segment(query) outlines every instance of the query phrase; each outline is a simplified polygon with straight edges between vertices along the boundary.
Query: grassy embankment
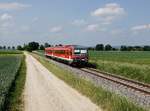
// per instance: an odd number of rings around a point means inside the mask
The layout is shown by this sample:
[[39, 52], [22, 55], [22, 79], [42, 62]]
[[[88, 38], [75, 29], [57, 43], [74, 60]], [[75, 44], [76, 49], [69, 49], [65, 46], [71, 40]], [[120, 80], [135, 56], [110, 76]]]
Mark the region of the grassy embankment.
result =
[[150, 52], [141, 52], [143, 51], [135, 52], [109, 52], [103, 51], [105, 52], [99, 51], [89, 51], [89, 62], [96, 64], [97, 68], [98, 69], [102, 71], [103, 71], [119, 75], [124, 76], [128, 78], [136, 80], [147, 83], [150, 83], [150, 66], [149, 68], [150, 62]]
[[123, 97], [119, 97], [119, 96], [114, 94], [107, 91], [106, 91], [100, 87], [97, 87], [95, 86], [90, 82], [84, 79], [79, 78], [73, 75], [72, 72], [66, 71], [68, 70], [63, 69], [56, 65], [52, 63], [43, 57], [36, 54], [31, 54], [41, 63], [49, 70], [59, 78], [63, 80], [67, 83], [72, 87], [79, 91], [80, 92], [84, 95], [88, 97], [95, 103], [103, 109], [107, 111], [143, 111], [145, 110], [141, 108], [128, 101]]
[[25, 79], [26, 66], [25, 65], [25, 58], [22, 53], [23, 52], [16, 51], [18, 52], [13, 51], [12, 54], [10, 50], [9, 52], [6, 51], [3, 53], [0, 51], [0, 70], [0, 80], [1, 78], [0, 85], [0, 111], [2, 110], [5, 111], [5, 110], [10, 111], [20, 111], [23, 103], [22, 96], [22, 92], [24, 87]]

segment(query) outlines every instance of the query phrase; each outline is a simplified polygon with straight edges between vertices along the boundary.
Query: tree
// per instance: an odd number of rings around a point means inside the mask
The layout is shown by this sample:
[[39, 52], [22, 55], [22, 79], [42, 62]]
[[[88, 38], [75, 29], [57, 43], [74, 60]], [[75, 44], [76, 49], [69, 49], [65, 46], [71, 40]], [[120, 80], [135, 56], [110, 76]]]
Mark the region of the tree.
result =
[[139, 46], [134, 46], [134, 50], [137, 51], [142, 51], [143, 49], [143, 47]]
[[38, 49], [43, 50], [45, 49], [43, 45], [40, 45], [40, 48]]
[[92, 47], [88, 47], [88, 50], [94, 50], [96, 48]]
[[0, 50], [1, 49], [4, 47], [0, 46]]
[[128, 46], [127, 49], [127, 51], [133, 51], [134, 49], [134, 47], [130, 46]]
[[112, 50], [112, 46], [109, 44], [108, 43], [105, 47], [105, 50], [108, 51]]
[[143, 49], [145, 51], [150, 51], [150, 46], [144, 46]]
[[33, 51], [31, 47], [28, 45], [25, 46], [25, 50], [28, 50], [26, 51], [32, 52]]
[[4, 51], [6, 48], [6, 46], [3, 46]]
[[15, 46], [12, 46], [12, 49], [15, 50]]
[[122, 45], [120, 48], [121, 51], [127, 51], [127, 46]]
[[113, 51], [117, 51], [119, 49], [115, 48], [112, 48]]
[[7, 48], [9, 51], [11, 49], [9, 45]]
[[30, 42], [28, 45], [27, 49], [31, 50], [29, 51], [37, 50], [39, 47], [39, 43], [37, 42]]
[[45, 43], [44, 46], [45, 48], [50, 47], [52, 46], [48, 43]]
[[20, 45], [18, 45], [17, 48], [17, 50], [23, 50], [22, 46]]
[[99, 51], [103, 51], [104, 49], [104, 45], [102, 44], [97, 44], [95, 48], [95, 50]]

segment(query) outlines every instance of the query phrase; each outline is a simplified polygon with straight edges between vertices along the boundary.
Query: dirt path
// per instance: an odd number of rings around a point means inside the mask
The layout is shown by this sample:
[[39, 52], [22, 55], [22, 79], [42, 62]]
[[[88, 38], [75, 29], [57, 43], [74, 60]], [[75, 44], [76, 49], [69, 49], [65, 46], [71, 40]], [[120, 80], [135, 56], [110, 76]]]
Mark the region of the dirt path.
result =
[[50, 72], [34, 58], [30, 55], [26, 53], [27, 71], [27, 76], [25, 88], [25, 93], [24, 91], [25, 97], [25, 111], [100, 111], [100, 109], [87, 98], [78, 93], [78, 92], [70, 87], [65, 83], [61, 80], [56, 77]]

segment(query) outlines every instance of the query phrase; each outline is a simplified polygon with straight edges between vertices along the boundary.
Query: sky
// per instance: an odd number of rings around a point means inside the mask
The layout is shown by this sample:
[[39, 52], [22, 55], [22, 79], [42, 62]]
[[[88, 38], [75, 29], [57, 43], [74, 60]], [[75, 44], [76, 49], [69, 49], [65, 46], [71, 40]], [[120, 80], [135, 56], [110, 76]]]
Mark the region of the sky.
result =
[[33, 41], [39, 42], [41, 44], [47, 42], [54, 45], [57, 44], [75, 44], [89, 46], [93, 46], [98, 43], [109, 44], [116, 46], [121, 45], [150, 45], [150, 0], [0, 0], [0, 46], [5, 45], [15, 46]]

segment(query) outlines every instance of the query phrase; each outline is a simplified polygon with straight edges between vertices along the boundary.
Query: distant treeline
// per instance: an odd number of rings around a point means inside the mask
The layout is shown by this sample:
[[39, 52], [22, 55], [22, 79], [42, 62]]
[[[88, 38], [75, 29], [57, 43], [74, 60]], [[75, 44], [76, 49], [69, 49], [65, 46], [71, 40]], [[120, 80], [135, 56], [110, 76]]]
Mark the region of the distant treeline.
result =
[[20, 45], [16, 46], [18, 47], [12, 46], [13, 47], [7, 46], [0, 46], [0, 50], [17, 50], [15, 49], [20, 50], [25, 50], [29, 51], [38, 50], [43, 50], [47, 47], [49, 47], [53, 46], [48, 43], [42, 44], [41, 45], [37, 42], [30, 42], [27, 44], [22, 45], [24, 46]]
[[11, 50], [15, 50], [17, 48], [15, 46], [9, 47], [11, 46], [5, 47], [7, 46], [0, 46], [0, 49], [6, 50], [4, 49]]
[[117, 48], [113, 47], [109, 44], [106, 45], [102, 44], [98, 44], [94, 47], [89, 47], [89, 50], [103, 51], [150, 51], [150, 45], [142, 46], [129, 46], [123, 45]]
[[[109, 44], [106, 45], [102, 44], [98, 44], [94, 47], [88, 47], [89, 50], [104, 51], [150, 51], [150, 45], [140, 46], [129, 46], [123, 45], [119, 47], [114, 47]], [[54, 46], [49, 44], [49, 43], [40, 44], [37, 42], [29, 42], [28, 44], [24, 44], [23, 46], [21, 45], [16, 46], [18, 47], [12, 46], [13, 47], [7, 46], [9, 47], [4, 46], [0, 46], [0, 51], [1, 49], [3, 50], [7, 50], [5, 49], [10, 50], [16, 50], [14, 49], [21, 50], [25, 50], [29, 51], [38, 50], [43, 50], [47, 47], [49, 47]], [[59, 45], [54, 45], [57, 46], [62, 46], [62, 44], [57, 44]]]
[[[29, 44], [19, 45], [15, 47], [16, 46], [9, 47], [11, 46], [6, 47], [8, 46], [0, 46], [0, 50], [17, 50], [15, 49], [20, 50], [25, 50], [29, 51], [38, 50], [43, 50], [48, 47], [52, 47], [53, 45], [51, 45], [48, 43], [40, 44], [37, 42], [33, 42], [35, 41], [31, 42], [27, 43]], [[62, 46], [60, 43], [59, 45], [55, 45], [56, 46]]]

